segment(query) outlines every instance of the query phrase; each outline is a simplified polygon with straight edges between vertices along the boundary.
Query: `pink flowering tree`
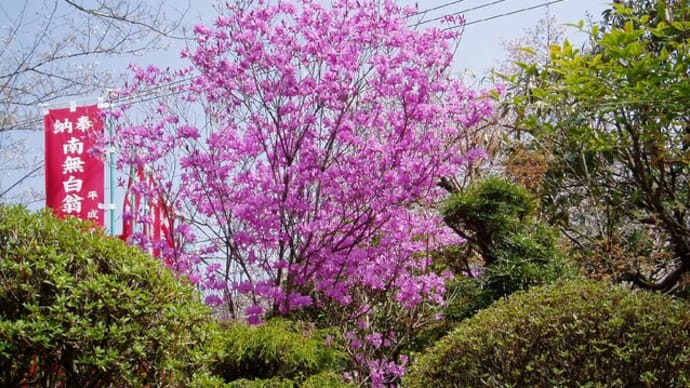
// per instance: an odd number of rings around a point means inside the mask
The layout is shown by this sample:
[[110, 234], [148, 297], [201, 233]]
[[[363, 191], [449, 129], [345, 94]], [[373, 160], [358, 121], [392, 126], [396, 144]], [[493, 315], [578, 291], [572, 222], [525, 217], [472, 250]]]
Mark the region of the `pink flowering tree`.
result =
[[144, 195], [162, 199], [175, 216], [175, 247], [161, 246], [166, 263], [199, 284], [208, 302], [233, 317], [259, 322], [264, 316], [302, 311], [320, 322], [341, 328], [356, 366], [351, 377], [377, 386], [400, 378], [406, 361], [401, 352], [404, 342], [433, 317], [431, 306], [441, 305], [445, 278], [430, 269], [432, 253], [447, 244], [459, 241], [433, 208], [444, 192], [436, 185], [441, 177], [453, 175], [472, 158], [463, 151], [459, 139], [492, 111], [488, 100], [450, 76], [450, 67], [459, 30], [434, 28], [419, 30], [408, 28], [413, 9], [400, 9], [393, 1], [335, 0], [329, 8], [309, 0], [293, 2], [240, 1], [229, 5], [212, 26], [197, 25], [195, 45], [181, 54], [192, 62], [190, 68], [174, 71], [133, 66], [134, 80], [119, 94], [122, 101], [136, 101], [135, 95], [154, 95], [112, 113], [117, 120], [117, 135], [112, 141], [119, 151], [119, 168], [146, 168], [157, 184], [134, 187]]

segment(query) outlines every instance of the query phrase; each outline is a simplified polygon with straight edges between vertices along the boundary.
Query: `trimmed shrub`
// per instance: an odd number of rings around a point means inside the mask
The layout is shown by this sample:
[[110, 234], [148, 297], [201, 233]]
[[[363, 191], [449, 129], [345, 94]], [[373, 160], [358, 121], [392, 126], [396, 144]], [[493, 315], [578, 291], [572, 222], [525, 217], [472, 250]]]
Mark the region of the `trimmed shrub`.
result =
[[[312, 381], [339, 381], [341, 385], [331, 384], [327, 386], [344, 386], [341, 375], [344, 369], [344, 354], [334, 347], [326, 345], [328, 332], [309, 328], [302, 324], [281, 319], [273, 319], [261, 325], [255, 326], [232, 322], [223, 332], [222, 354], [212, 367], [212, 373], [234, 386], [291, 386], [295, 384], [301, 385], [312, 379], [318, 379]], [[332, 378], [338, 374], [337, 380]]]
[[75, 219], [59, 220], [46, 211], [33, 215], [24, 208], [0, 206], [0, 386], [63, 386], [86, 387], [130, 386], [185, 386], [196, 372], [205, 372], [208, 352], [203, 349], [212, 343], [215, 332], [210, 310], [201, 303], [191, 284], [176, 277], [158, 261], [114, 238], [107, 237], [87, 223]]
[[513, 386], [520, 387], [532, 386], [685, 387], [690, 386], [690, 304], [663, 295], [632, 291], [604, 283], [578, 280], [533, 288], [526, 292], [518, 292], [495, 303], [461, 324], [418, 359], [405, 379], [409, 387], [452, 386]]
[[224, 383], [222, 379], [218, 377], [208, 378], [195, 381], [194, 387], [205, 388], [340, 388], [355, 387], [355, 385], [344, 383], [342, 375], [331, 372], [323, 372], [310, 376], [302, 382], [276, 377], [265, 379], [253, 379], [255, 380], [243, 379], [235, 380], [229, 383]]
[[496, 252], [500, 247], [505, 235], [517, 230], [523, 230], [525, 221], [529, 219], [535, 208], [535, 201], [525, 188], [504, 178], [491, 176], [473, 183], [465, 190], [453, 193], [447, 201], [442, 210], [445, 222], [457, 231], [461, 230], [477, 248], [487, 265], [498, 259]]
[[458, 278], [447, 285], [449, 303], [444, 315], [449, 319], [456, 321], [472, 316], [475, 312], [488, 306], [496, 300], [519, 290], [524, 290], [536, 285], [544, 285], [556, 280], [572, 277], [574, 272], [560, 250], [557, 231], [538, 221], [534, 215], [536, 203], [528, 191], [520, 185], [502, 177], [492, 176], [472, 183], [467, 189], [452, 194], [443, 208], [444, 221], [466, 240], [469, 249], [449, 248], [438, 260], [456, 273], [474, 271], [479, 273], [476, 278]]

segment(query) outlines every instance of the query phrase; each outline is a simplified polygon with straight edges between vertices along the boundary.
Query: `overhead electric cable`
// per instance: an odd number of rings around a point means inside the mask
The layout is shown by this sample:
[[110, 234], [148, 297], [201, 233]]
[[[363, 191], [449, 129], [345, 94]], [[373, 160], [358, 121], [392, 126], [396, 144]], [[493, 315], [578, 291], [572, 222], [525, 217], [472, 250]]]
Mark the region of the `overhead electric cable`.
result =
[[[193, 80], [195, 76], [186, 78], [173, 81], [159, 84], [148, 89], [137, 95], [130, 95], [122, 98], [118, 103], [138, 103], [151, 101], [157, 98], [170, 96], [183, 93], [184, 91], [175, 91], [162, 95], [155, 95], [155, 91]], [[483, 18], [459, 25], [449, 26], [443, 30], [448, 30], [456, 28], [462, 28], [471, 25], [477, 24], [520, 13], [544, 7], [561, 2], [566, 0], [554, 0], [552, 1], [528, 7]], [[497, 0], [472, 7], [450, 14], [451, 15], [457, 15], [492, 6], [507, 1], [505, 0]], [[454, 0], [416, 13], [409, 16], [419, 15], [430, 12], [463, 2], [464, 0]], [[443, 19], [446, 15], [419, 22], [417, 25], [425, 24]], [[27, 120], [23, 124], [32, 124], [42, 120]], [[9, 128], [4, 128], [1, 130], [9, 130]]]
[[441, 5], [430, 8], [423, 10], [417, 12], [407, 16], [407, 17], [411, 17], [431, 12], [456, 4], [457, 4], [462, 2], [466, 0], [455, 0], [457, 1], [453, 1], [442, 4]]
[[431, 19], [422, 21], [416, 24], [417, 25], [427, 24], [428, 23], [441, 20], [449, 16], [455, 16], [460, 15], [477, 10], [485, 8], [507, 1], [508, 0], [495, 0], [495, 1], [488, 3], [469, 8], [446, 15], [439, 16]]
[[504, 13], [468, 22], [462, 25], [446, 27], [444, 30], [447, 30], [460, 27], [465, 27], [470, 25], [477, 24], [489, 21], [503, 17], [512, 15], [532, 10], [544, 7], [561, 2], [566, 0], [555, 0], [549, 2], [528, 7], [509, 12]]

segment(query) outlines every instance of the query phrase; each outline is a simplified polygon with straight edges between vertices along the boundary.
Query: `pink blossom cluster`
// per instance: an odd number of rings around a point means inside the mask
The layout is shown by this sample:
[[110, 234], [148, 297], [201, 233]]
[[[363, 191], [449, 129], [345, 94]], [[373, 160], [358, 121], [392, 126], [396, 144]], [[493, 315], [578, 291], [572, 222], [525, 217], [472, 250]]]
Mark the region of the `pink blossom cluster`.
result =
[[[113, 142], [120, 150], [118, 166], [123, 169], [146, 166], [154, 175], [161, 193], [178, 217], [179, 244], [167, 252], [167, 262], [199, 284], [211, 304], [224, 306], [232, 315], [259, 322], [265, 314], [287, 313], [298, 309], [340, 306], [361, 318], [380, 313], [381, 302], [373, 304], [367, 294], [387, 295], [387, 302], [411, 311], [425, 304], [441, 305], [445, 277], [430, 270], [432, 252], [459, 239], [432, 208], [444, 194], [436, 185], [440, 177], [454, 175], [467, 160], [458, 145], [464, 131], [491, 113], [491, 102], [450, 75], [450, 67], [459, 31], [434, 28], [419, 30], [408, 28], [410, 10], [398, 7], [392, 0], [335, 0], [328, 8], [312, 0], [268, 2], [262, 1], [231, 3], [213, 25], [195, 27], [195, 45], [181, 54], [193, 64], [189, 68], [174, 72], [133, 66], [134, 80], [120, 92], [123, 98], [153, 89], [162, 95], [147, 110], [135, 103], [114, 114], [119, 126]], [[406, 360], [362, 359], [370, 367], [372, 382], [379, 373], [402, 374]], [[358, 332], [371, 347], [384, 339], [374, 325]], [[353, 318], [342, 315], [343, 326]]]

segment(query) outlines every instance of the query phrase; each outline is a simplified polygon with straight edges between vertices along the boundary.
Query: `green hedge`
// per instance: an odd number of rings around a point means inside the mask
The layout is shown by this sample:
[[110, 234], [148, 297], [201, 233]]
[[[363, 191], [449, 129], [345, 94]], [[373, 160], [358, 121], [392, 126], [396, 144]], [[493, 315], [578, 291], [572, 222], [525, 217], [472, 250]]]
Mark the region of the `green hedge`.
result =
[[342, 380], [345, 360], [344, 353], [335, 347], [326, 345], [329, 332], [310, 328], [306, 324], [280, 319], [273, 319], [261, 325], [251, 326], [239, 323], [232, 323], [223, 330], [222, 354], [212, 366], [212, 373], [230, 384], [229, 386], [246, 387], [313, 385], [320, 381], [319, 386], [345, 386]]
[[183, 386], [198, 372], [204, 372], [209, 361], [207, 348], [215, 332], [210, 310], [201, 303], [191, 284], [177, 278], [156, 260], [114, 238], [104, 236], [88, 224], [74, 219], [58, 220], [45, 211], [35, 215], [20, 207], [0, 206], [0, 386], [58, 386], [93, 387], [122, 386]]
[[322, 372], [311, 376], [303, 381], [298, 381], [277, 377], [262, 379], [241, 379], [226, 383], [222, 378], [215, 376], [198, 376], [191, 385], [192, 388], [340, 388], [355, 387], [354, 385], [348, 384], [343, 381], [342, 374], [331, 372]]
[[634, 292], [609, 284], [580, 280], [533, 288], [526, 292], [519, 292], [499, 301], [462, 323], [423, 355], [410, 370], [405, 382], [411, 387], [463, 386], [518, 387], [536, 386], [677, 387], [690, 387], [690, 304], [666, 296], [639, 291]]
[[449, 303], [444, 316], [454, 321], [459, 321], [470, 316], [502, 297], [519, 290], [525, 290], [532, 286], [543, 285], [561, 279], [573, 277], [574, 272], [561, 251], [557, 231], [539, 221], [534, 214], [536, 202], [529, 192], [520, 185], [500, 176], [491, 176], [474, 182], [464, 190], [452, 194], [444, 206], [442, 213], [446, 223], [467, 240], [468, 249], [451, 247], [437, 260], [437, 264], [444, 264], [456, 273], [478, 268], [477, 261], [481, 263], [479, 276], [475, 279], [459, 276], [447, 285]]

